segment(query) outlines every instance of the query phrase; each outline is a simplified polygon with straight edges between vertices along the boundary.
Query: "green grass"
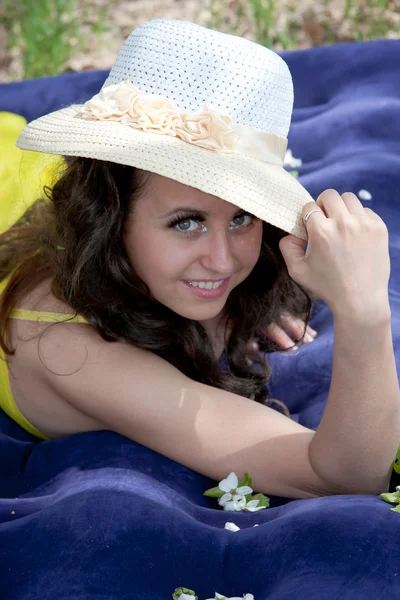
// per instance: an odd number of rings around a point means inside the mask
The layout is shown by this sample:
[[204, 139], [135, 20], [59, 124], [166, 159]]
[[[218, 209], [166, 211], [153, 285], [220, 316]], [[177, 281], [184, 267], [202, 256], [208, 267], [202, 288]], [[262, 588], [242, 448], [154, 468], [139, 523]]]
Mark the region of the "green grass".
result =
[[[21, 57], [22, 67], [21, 78], [25, 79], [58, 74], [64, 71], [67, 61], [80, 51], [86, 51], [89, 41], [100, 50], [102, 34], [111, 28], [106, 25], [109, 8], [101, 10], [87, 0], [4, 0], [4, 15], [1, 20], [7, 32], [8, 46]], [[234, 34], [242, 34], [245, 22], [249, 20], [258, 42], [268, 47], [292, 50], [298, 48], [298, 38], [302, 28], [301, 19], [295, 20], [288, 14], [286, 19], [282, 19], [282, 5], [280, 0], [235, 0], [235, 12], [227, 0], [210, 0], [211, 17], [207, 25], [212, 28]], [[343, 20], [350, 22], [352, 31], [356, 40], [366, 40], [386, 37], [388, 32], [396, 29], [393, 23], [388, 22], [385, 11], [389, 0], [368, 0], [367, 8], [363, 8], [361, 0], [345, 0]], [[324, 9], [326, 17], [321, 24], [324, 34], [323, 44], [331, 44], [339, 41], [335, 35], [329, 15], [330, 0], [316, 0]], [[398, 25], [396, 34], [400, 37], [400, 29]], [[87, 18], [93, 12], [95, 17]]]
[[295, 48], [297, 44], [297, 36], [295, 36], [295, 32], [288, 29], [288, 25], [286, 20], [284, 31], [279, 31], [274, 27], [277, 15], [277, 9], [279, 6], [276, 0], [249, 0], [251, 10], [256, 32], [257, 41], [263, 45], [269, 47], [274, 47], [274, 38], [280, 43], [285, 50]]
[[[81, 33], [81, 27], [90, 9], [88, 5], [83, 11], [79, 9], [78, 0], [4, 0], [4, 14], [2, 21], [7, 33], [8, 43], [9, 48], [16, 48], [22, 58], [22, 78], [26, 79], [52, 75], [62, 72], [66, 62], [79, 50], [86, 49], [87, 41]], [[106, 11], [98, 11], [95, 22], [90, 27], [90, 34], [96, 36], [99, 42], [103, 32], [109, 28], [103, 24], [106, 19]]]
[[[278, 21], [279, 11], [282, 11], [282, 6], [279, 0], [237, 0], [237, 11], [243, 14], [244, 6], [247, 2], [253, 23], [257, 42], [273, 49], [278, 43], [285, 50], [296, 49], [298, 45], [298, 35], [301, 28], [301, 23], [285, 21], [283, 30], [278, 28]], [[387, 0], [368, 0], [368, 8], [363, 10], [360, 6], [360, 0], [345, 0], [345, 6], [343, 19], [351, 22], [355, 39], [360, 41], [374, 39], [385, 38], [388, 32], [394, 29], [393, 23], [388, 22], [385, 16], [385, 10], [387, 6]], [[209, 26], [219, 30], [223, 29], [224, 18], [228, 5], [227, 0], [211, 0], [211, 18]], [[328, 45], [336, 42], [335, 34], [329, 21], [329, 6], [330, 0], [320, 0], [325, 9], [326, 20], [321, 24], [325, 34], [324, 43]], [[230, 26], [229, 33], [237, 33], [237, 25]], [[400, 27], [397, 27], [397, 33], [400, 38]]]

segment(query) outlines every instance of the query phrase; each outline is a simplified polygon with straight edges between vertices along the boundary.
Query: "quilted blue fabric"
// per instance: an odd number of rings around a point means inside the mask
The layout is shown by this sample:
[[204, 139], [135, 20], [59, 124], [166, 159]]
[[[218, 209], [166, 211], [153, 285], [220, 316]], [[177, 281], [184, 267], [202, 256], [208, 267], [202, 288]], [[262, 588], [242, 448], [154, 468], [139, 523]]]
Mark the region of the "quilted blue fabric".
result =
[[[4, 415], [0, 414], [0, 599], [14, 600], [167, 600], [177, 586], [193, 588], [201, 600], [214, 597], [215, 590], [232, 597], [252, 592], [256, 600], [288, 600], [294, 597], [310, 600], [400, 599], [400, 516], [377, 497], [356, 495], [292, 501], [272, 497], [271, 508], [257, 513], [226, 513], [202, 493], [217, 483], [117, 434], [106, 432], [80, 434], [40, 444]], [[282, 54], [292, 72], [295, 88], [295, 108], [288, 142], [294, 156], [303, 160], [299, 179], [315, 199], [326, 188], [356, 192], [366, 188], [372, 195], [372, 201], [365, 201], [389, 226], [392, 271], [390, 285], [393, 333], [397, 365], [400, 361], [400, 202], [400, 39], [336, 45]], [[273, 367], [272, 395], [287, 402], [295, 420], [316, 429], [324, 408], [330, 384], [333, 343], [333, 324], [330, 309], [321, 301], [316, 305], [311, 323], [319, 333], [316, 341], [289, 355], [280, 353], [269, 356]], [[0, 110], [21, 114], [29, 120], [73, 102], [84, 101], [99, 90], [108, 72], [95, 71], [0, 85]], [[242, 529], [237, 532], [223, 530], [226, 521], [233, 521]]]

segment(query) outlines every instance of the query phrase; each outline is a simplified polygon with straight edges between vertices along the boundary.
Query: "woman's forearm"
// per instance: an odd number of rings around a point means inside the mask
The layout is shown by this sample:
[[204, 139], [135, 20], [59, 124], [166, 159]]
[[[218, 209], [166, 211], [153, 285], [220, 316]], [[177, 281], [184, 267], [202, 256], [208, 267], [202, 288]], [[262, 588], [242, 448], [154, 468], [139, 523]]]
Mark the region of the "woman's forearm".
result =
[[336, 490], [342, 489], [349, 493], [378, 493], [386, 490], [390, 477], [391, 465], [400, 442], [400, 393], [393, 348], [390, 320], [390, 310], [383, 310], [378, 319], [350, 318], [341, 316], [334, 319], [334, 353], [331, 385], [327, 404], [319, 427], [310, 445], [310, 461], [316, 473]]

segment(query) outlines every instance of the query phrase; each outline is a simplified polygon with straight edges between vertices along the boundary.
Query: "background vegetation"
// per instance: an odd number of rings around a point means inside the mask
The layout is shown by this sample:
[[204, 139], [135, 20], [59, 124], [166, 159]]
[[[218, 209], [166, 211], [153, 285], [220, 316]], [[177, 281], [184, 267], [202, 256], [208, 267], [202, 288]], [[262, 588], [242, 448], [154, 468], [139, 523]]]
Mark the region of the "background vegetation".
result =
[[150, 0], [92, 0], [4, 0], [0, 7], [0, 80], [8, 81], [52, 75], [67, 71], [110, 67], [123, 41], [134, 27], [151, 18], [166, 17], [186, 19], [226, 32], [241, 35], [277, 50], [290, 50], [343, 42], [400, 37], [400, 0]]

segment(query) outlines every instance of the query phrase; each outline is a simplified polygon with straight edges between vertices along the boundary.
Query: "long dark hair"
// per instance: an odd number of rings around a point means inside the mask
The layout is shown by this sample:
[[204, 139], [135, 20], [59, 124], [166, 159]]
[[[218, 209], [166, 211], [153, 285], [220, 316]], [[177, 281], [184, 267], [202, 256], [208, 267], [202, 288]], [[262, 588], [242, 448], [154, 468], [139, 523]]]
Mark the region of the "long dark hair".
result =
[[[53, 294], [86, 318], [106, 341], [125, 341], [151, 351], [163, 358], [194, 380], [262, 402], [268, 402], [267, 382], [272, 372], [263, 354], [248, 349], [248, 341], [258, 339], [263, 351], [273, 351], [278, 348], [261, 335], [268, 325], [279, 322], [281, 314], [286, 311], [308, 322], [313, 300], [289, 275], [279, 248], [279, 241], [287, 233], [264, 222], [261, 252], [258, 262], [248, 277], [230, 293], [226, 305], [231, 333], [225, 348], [227, 367], [222, 369], [215, 357], [211, 343], [201, 324], [181, 316], [152, 298], [148, 287], [135, 273], [129, 261], [123, 241], [125, 224], [145, 186], [147, 173], [138, 169], [114, 163], [85, 158], [76, 158], [71, 161], [52, 188], [44, 187], [45, 197], [37, 201], [14, 226], [0, 236], [0, 280], [12, 274], [1, 300], [0, 313], [0, 332], [5, 331], [5, 326], [18, 294], [29, 291], [47, 277], [51, 278]], [[6, 354], [13, 353], [2, 333], [0, 345]]]

